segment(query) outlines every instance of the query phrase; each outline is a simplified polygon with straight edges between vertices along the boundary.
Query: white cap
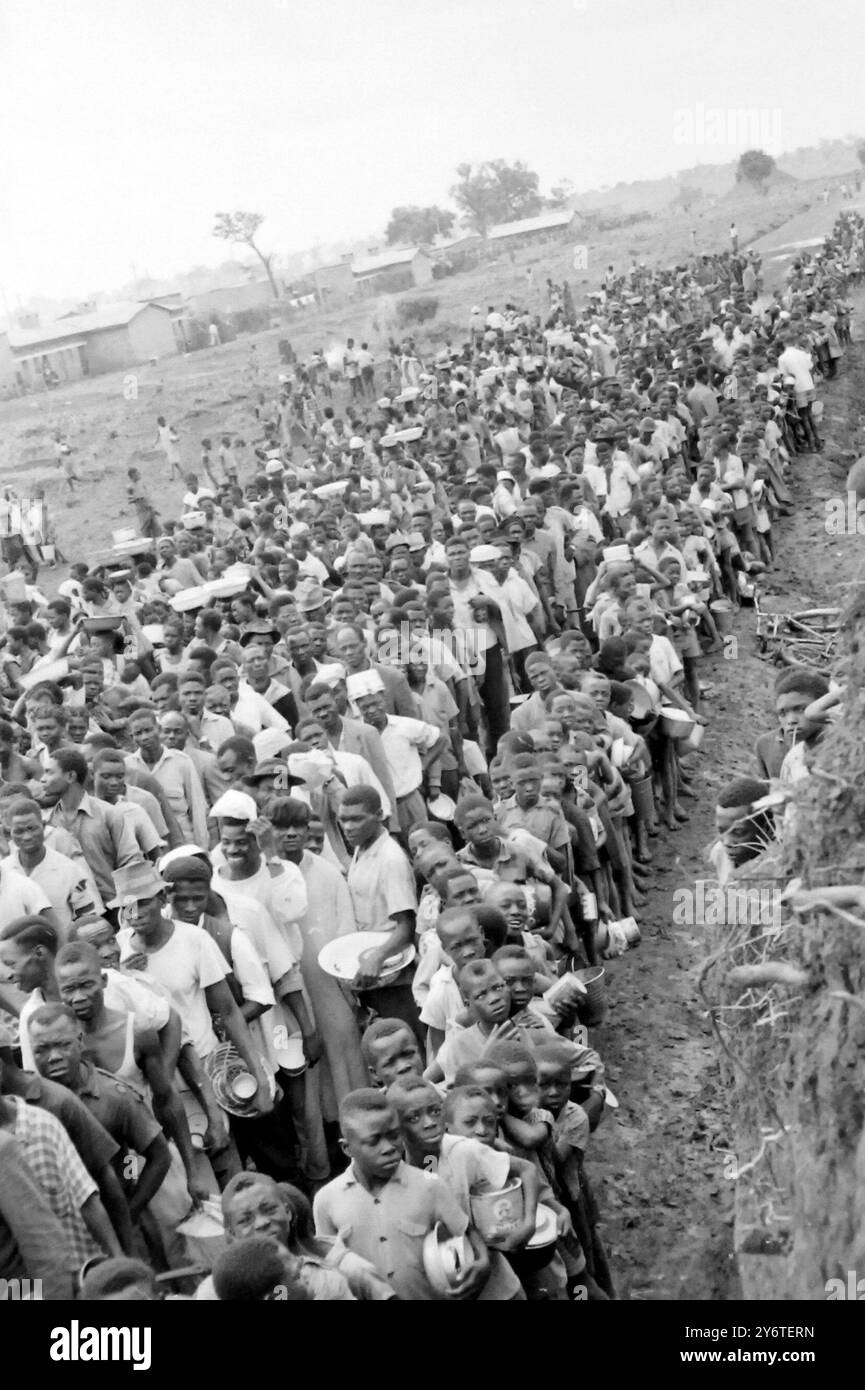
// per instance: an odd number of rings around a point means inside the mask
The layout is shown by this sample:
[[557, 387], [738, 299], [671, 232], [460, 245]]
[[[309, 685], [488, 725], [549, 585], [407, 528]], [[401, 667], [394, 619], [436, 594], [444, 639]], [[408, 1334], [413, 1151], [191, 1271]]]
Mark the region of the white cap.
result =
[[158, 873], [162, 875], [167, 867], [178, 859], [199, 856], [209, 857], [209, 851], [194, 844], [185, 844], [168, 851], [159, 858], [157, 866]]
[[363, 696], [383, 692], [385, 688], [380, 675], [374, 669], [353, 674], [348, 676], [346, 683], [348, 698], [354, 701]]
[[343, 664], [334, 662], [320, 665], [314, 676], [314, 685], [323, 684], [330, 687], [340, 683], [346, 679], [346, 670]]
[[248, 794], [233, 789], [224, 793], [212, 807], [210, 814], [214, 819], [224, 818], [252, 823], [258, 819], [257, 807], [253, 797]]
[[290, 735], [281, 730], [274, 728], [267, 728], [254, 735], [252, 740], [255, 750], [257, 763], [261, 763], [279, 756], [293, 741]]
[[483, 544], [472, 548], [469, 555], [470, 563], [475, 564], [498, 561], [501, 557], [499, 551], [495, 546]]

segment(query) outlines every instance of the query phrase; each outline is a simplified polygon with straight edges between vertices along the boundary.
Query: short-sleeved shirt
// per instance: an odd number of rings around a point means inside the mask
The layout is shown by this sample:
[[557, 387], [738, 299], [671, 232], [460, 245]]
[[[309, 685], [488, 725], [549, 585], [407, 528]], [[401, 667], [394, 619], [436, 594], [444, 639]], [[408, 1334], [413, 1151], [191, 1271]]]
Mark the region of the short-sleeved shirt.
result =
[[77, 841], [92, 873], [103, 902], [110, 902], [115, 896], [113, 870], [141, 861], [142, 856], [130, 826], [119, 809], [85, 792], [74, 814], [66, 812], [59, 801], [49, 814], [45, 826], [58, 827], [71, 833]]
[[[299, 923], [308, 906], [306, 883], [298, 866], [288, 861], [280, 861], [280, 872], [274, 875], [263, 862], [255, 874], [241, 879], [230, 879], [225, 872], [225, 861], [221, 851], [217, 849], [212, 856], [214, 866], [213, 889], [224, 898], [229, 910], [229, 916], [252, 936], [263, 959], [270, 960], [275, 948], [273, 944], [265, 945], [263, 926], [254, 924], [248, 917], [249, 902], [260, 911], [264, 911], [268, 920], [282, 937], [292, 957], [292, 965], [299, 965], [303, 949], [303, 941]], [[272, 981], [281, 978], [271, 972]], [[286, 963], [282, 973], [292, 967]]]
[[[492, 873], [497, 879], [524, 884], [531, 878], [550, 884], [556, 876], [549, 864], [543, 860], [540, 853], [533, 852], [524, 840], [518, 847], [503, 836], [500, 841], [498, 858], [493, 865], [482, 863], [478, 860], [471, 845], [467, 844], [457, 852], [457, 857], [469, 866], [476, 875]], [[484, 881], [480, 879], [482, 891], [484, 891]]]
[[[224, 981], [230, 972], [230, 967], [215, 942], [202, 928], [173, 920], [173, 932], [168, 941], [156, 950], [146, 952], [148, 972], [167, 989], [188, 1033], [193, 1046], [199, 1057], [205, 1058], [215, 1050], [218, 1041], [213, 1026], [205, 995], [206, 988]], [[117, 933], [123, 957], [133, 952], [131, 928], [123, 928]]]
[[4, 923], [20, 917], [35, 915], [51, 909], [51, 903], [43, 888], [23, 873], [18, 866], [7, 860], [0, 864], [0, 918]]
[[397, 843], [386, 832], [382, 832], [368, 847], [356, 849], [348, 870], [347, 880], [354, 907], [358, 931], [391, 930], [393, 914], [404, 912], [416, 913], [417, 901], [414, 874], [407, 856]]
[[464, 1011], [465, 1005], [454, 977], [453, 966], [445, 962], [437, 970], [430, 981], [428, 994], [423, 1004], [420, 1015], [421, 1020], [426, 1026], [445, 1033], [457, 1016]]
[[664, 636], [655, 633], [652, 639], [649, 655], [651, 677], [657, 684], [670, 686], [675, 677], [684, 669], [672, 643]]
[[395, 792], [397, 798], [407, 796], [420, 788], [423, 778], [423, 768], [420, 753], [429, 751], [440, 737], [439, 729], [426, 721], [388, 714], [386, 727], [380, 733], [387, 757]]
[[[65, 933], [74, 920], [87, 915], [96, 915], [103, 907], [81, 859], [74, 860], [46, 845], [42, 860], [29, 871], [22, 868], [14, 846], [8, 859], [0, 864], [7, 864], [28, 879], [31, 885], [44, 893], [53, 909], [61, 930]], [[3, 892], [0, 886], [0, 910], [6, 910], [2, 902]]]
[[168, 839], [168, 828], [158, 802], [150, 793], [141, 788], [127, 786], [127, 798], [120, 798], [114, 804], [128, 820], [142, 855], [146, 857], [150, 856], [154, 850], [166, 844]]
[[142, 1156], [162, 1131], [141, 1094], [131, 1085], [103, 1069], [82, 1061], [83, 1080], [78, 1093], [80, 1098], [92, 1114], [116, 1141], [124, 1154], [130, 1151]]
[[468, 1219], [450, 1188], [439, 1179], [401, 1162], [391, 1179], [372, 1194], [358, 1180], [352, 1166], [318, 1191], [313, 1204], [316, 1232], [325, 1237], [338, 1237], [349, 1250], [368, 1260], [404, 1301], [432, 1301], [438, 1297], [424, 1271], [422, 1252], [424, 1238], [440, 1221], [451, 1235], [465, 1234]]
[[[436, 1176], [450, 1188], [466, 1215], [471, 1218], [471, 1193], [482, 1188], [495, 1191], [506, 1187], [510, 1165], [510, 1155], [469, 1137], [443, 1134]], [[490, 1262], [490, 1275], [479, 1295], [479, 1301], [508, 1300], [519, 1296], [521, 1291], [520, 1281], [502, 1254], [492, 1249], [488, 1251]]]
[[562, 813], [557, 809], [542, 803], [526, 809], [519, 807], [513, 797], [503, 804], [499, 817], [499, 823], [504, 831], [524, 828], [554, 849], [566, 850], [570, 844], [570, 833]]

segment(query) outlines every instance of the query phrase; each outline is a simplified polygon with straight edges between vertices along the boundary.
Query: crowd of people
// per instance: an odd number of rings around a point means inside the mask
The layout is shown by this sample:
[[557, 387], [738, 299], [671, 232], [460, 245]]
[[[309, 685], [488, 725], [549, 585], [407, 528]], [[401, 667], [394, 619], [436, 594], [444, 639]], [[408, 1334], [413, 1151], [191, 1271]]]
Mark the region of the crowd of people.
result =
[[[592, 1031], [603, 1015], [603, 961], [632, 947], [652, 883], [654, 840], [687, 822], [713, 690], [703, 668], [774, 561], [777, 521], [792, 509], [791, 472], [822, 446], [818, 382], [834, 377], [851, 336], [847, 287], [861, 275], [865, 223], [845, 209], [822, 249], [795, 259], [781, 291], [764, 293], [760, 257], [737, 248], [663, 268], [610, 269], [582, 307], [550, 280], [547, 313], [476, 307], [465, 343], [391, 343], [384, 362], [349, 339], [337, 385], [322, 353], [282, 356], [254, 403], [255, 439], [205, 439], [194, 465], [182, 432], [161, 416], [156, 430], [166, 469], [127, 471], [135, 529], [116, 533], [111, 561], [74, 563], [52, 597], [39, 589], [40, 546], [15, 495], [6, 496], [0, 759], [0, 1279], [41, 1279], [45, 1297], [105, 1298], [607, 1300], [617, 1296], [590, 1174], [593, 1133], [617, 1103]], [[762, 852], [775, 827], [766, 792], [802, 777], [836, 695], [819, 673], [790, 671], [777, 683], [777, 729], [759, 741], [754, 772], [718, 795], [718, 875]], [[162, 501], [175, 474], [186, 488], [177, 516]]]

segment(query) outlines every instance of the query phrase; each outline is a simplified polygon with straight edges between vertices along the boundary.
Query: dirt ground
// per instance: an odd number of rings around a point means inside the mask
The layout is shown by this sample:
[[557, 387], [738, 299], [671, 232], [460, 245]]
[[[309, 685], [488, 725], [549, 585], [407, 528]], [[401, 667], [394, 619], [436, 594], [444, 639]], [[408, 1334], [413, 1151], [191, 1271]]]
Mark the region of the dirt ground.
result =
[[[726, 1100], [720, 1088], [710, 1027], [695, 994], [695, 976], [706, 950], [699, 928], [672, 926], [673, 894], [705, 874], [704, 851], [711, 838], [713, 791], [733, 773], [750, 770], [750, 747], [769, 724], [768, 689], [775, 671], [755, 654], [753, 610], [742, 609], [735, 629], [739, 648], [727, 659], [707, 657], [701, 675], [715, 687], [706, 709], [711, 721], [700, 756], [696, 799], [686, 803], [692, 820], [673, 834], [654, 840], [655, 887], [642, 917], [642, 944], [620, 960], [608, 963], [609, 1018], [596, 1036], [619, 1107], [593, 1138], [588, 1167], [603, 1214], [603, 1228], [621, 1298], [640, 1300], [720, 1300], [741, 1298], [733, 1254], [733, 1184], [724, 1177], [725, 1151], [732, 1148]], [[92, 562], [109, 551], [111, 529], [135, 522], [125, 503], [126, 467], [137, 462], [168, 517], [177, 513], [183, 488], [167, 482], [167, 467], [153, 446], [156, 415], [163, 414], [178, 426], [185, 464], [195, 467], [200, 437], [226, 430], [253, 440], [256, 426], [248, 403], [273, 377], [277, 332], [137, 370], [137, 399], [126, 399], [122, 374], [96, 379], [50, 395], [0, 403], [0, 477], [23, 494], [43, 485], [66, 557]], [[781, 523], [775, 567], [763, 589], [788, 601], [791, 610], [837, 603], [860, 541], [825, 534], [823, 500], [841, 489], [825, 457], [803, 457], [793, 463], [796, 514]], [[824, 437], [852, 449], [865, 373], [865, 347], [853, 347], [837, 381], [820, 391], [826, 405]], [[615, 233], [592, 263], [603, 266], [636, 248], [646, 260], [687, 251], [688, 227], [680, 216]], [[493, 274], [491, 283], [459, 286], [460, 302], [500, 299], [528, 263], [537, 265], [536, 277], [567, 275], [561, 251], [523, 253]], [[801, 192], [777, 207], [738, 205], [734, 212], [744, 240], [774, 225], [783, 243], [783, 219], [802, 209]], [[84, 481], [70, 496], [50, 459], [50, 428], [65, 429]], [[301, 352], [326, 341], [329, 321], [322, 317], [289, 335]], [[711, 244], [723, 244], [730, 213], [726, 204], [713, 213]], [[63, 566], [39, 576], [50, 593], [68, 571]], [[814, 209], [816, 231], [826, 231], [835, 213], [832, 209]], [[864, 292], [856, 297], [860, 316], [865, 312]], [[448, 291], [456, 304], [456, 276]]]
[[[704, 852], [712, 837], [713, 791], [734, 775], [752, 772], [751, 751], [757, 736], [772, 726], [768, 692], [777, 669], [756, 653], [754, 608], [742, 608], [736, 622], [737, 651], [705, 659], [700, 675], [716, 687], [705, 709], [711, 721], [699, 757], [698, 800], [686, 803], [692, 820], [677, 832], [655, 840], [655, 888], [642, 922], [643, 943], [617, 961], [607, 962], [610, 1012], [596, 1039], [621, 1109], [596, 1132], [589, 1155], [589, 1171], [603, 1213], [604, 1233], [622, 1298], [646, 1300], [725, 1300], [742, 1298], [733, 1255], [733, 1182], [725, 1177], [725, 1158], [734, 1148], [726, 1096], [721, 1089], [710, 1025], [695, 989], [696, 974], [708, 950], [700, 927], [672, 926], [673, 893], [708, 875]], [[862, 537], [827, 535], [825, 499], [843, 496], [843, 481], [830, 467], [831, 446], [821, 455], [798, 457], [792, 466], [795, 515], [781, 520], [774, 569], [766, 576], [760, 592], [789, 612], [840, 605], [861, 555]], [[837, 381], [825, 384], [818, 393], [825, 403], [823, 435], [828, 445], [865, 452], [856, 435], [865, 378], [865, 343], [850, 348]], [[860, 317], [865, 310], [865, 292], [852, 296]]]

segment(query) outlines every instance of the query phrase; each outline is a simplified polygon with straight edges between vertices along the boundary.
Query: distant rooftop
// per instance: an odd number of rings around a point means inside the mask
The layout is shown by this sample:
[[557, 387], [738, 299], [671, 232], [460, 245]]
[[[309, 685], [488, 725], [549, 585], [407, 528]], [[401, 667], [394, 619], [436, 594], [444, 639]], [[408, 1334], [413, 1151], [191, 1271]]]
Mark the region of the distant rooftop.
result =
[[420, 248], [416, 246], [404, 249], [385, 251], [372, 256], [359, 257], [352, 262], [351, 268], [354, 276], [363, 276], [376, 273], [394, 267], [409, 264], [419, 252]]
[[[67, 315], [61, 320], [44, 324], [36, 328], [21, 329], [10, 326], [8, 337], [10, 346], [15, 349], [22, 349], [67, 338], [76, 340], [89, 333], [127, 325], [131, 320], [150, 306], [151, 302], [124, 301], [99, 308], [90, 313]], [[171, 311], [164, 305], [156, 304], [155, 307]]]
[[551, 211], [532, 218], [523, 219], [508, 223], [494, 225], [488, 230], [487, 239], [492, 240], [539, 231], [552, 229], [569, 225], [575, 215], [573, 210], [567, 209], [560, 211]]

